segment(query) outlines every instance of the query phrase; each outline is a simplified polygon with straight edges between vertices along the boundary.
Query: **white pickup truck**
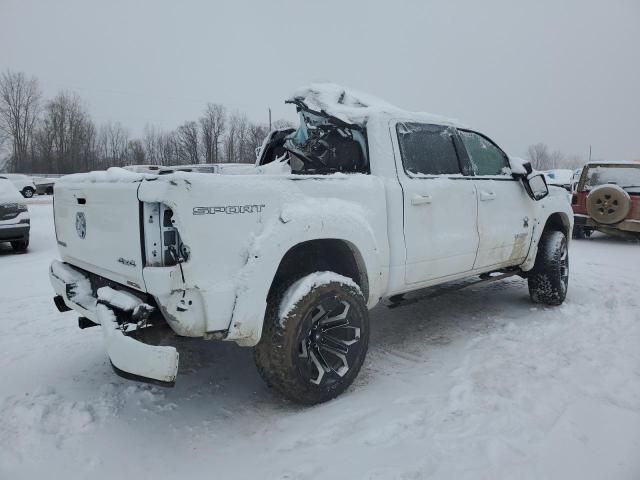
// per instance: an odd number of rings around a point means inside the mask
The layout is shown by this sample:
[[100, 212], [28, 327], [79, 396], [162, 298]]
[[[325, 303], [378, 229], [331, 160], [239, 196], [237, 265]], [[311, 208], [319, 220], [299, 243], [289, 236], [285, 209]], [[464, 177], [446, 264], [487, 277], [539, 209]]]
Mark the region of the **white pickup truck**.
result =
[[568, 288], [568, 244], [574, 218], [563, 190], [547, 187], [543, 174], [532, 173], [529, 164], [510, 158], [487, 136], [437, 116], [403, 111], [377, 99], [332, 85], [313, 85], [298, 91], [290, 101], [299, 112], [299, 127], [271, 132], [262, 146], [255, 168], [245, 174], [226, 175], [178, 172], [163, 176], [129, 172], [119, 169], [66, 176], [55, 184], [55, 227], [61, 260], [54, 260], [49, 271], [58, 309], [80, 312], [79, 327], [101, 325], [107, 352], [117, 374], [172, 385], [178, 372], [178, 352], [173, 346], [150, 344], [151, 332], [163, 329], [180, 336], [229, 341], [254, 348], [257, 367], [267, 383], [290, 400], [310, 404], [325, 401], [343, 392], [356, 377], [366, 355], [369, 335], [368, 310], [380, 303], [400, 304], [408, 292], [469, 277], [491, 280], [515, 274], [527, 278], [531, 300], [555, 306], [563, 302]]

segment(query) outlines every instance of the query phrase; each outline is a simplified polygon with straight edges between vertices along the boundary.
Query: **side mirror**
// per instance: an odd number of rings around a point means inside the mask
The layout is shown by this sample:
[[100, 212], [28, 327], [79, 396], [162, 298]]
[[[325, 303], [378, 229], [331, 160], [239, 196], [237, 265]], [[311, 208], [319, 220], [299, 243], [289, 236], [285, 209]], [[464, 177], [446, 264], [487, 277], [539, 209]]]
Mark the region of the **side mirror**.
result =
[[537, 201], [542, 199], [549, 195], [549, 191], [544, 174], [538, 173], [522, 180], [529, 194], [532, 199]]
[[521, 178], [531, 174], [533, 170], [530, 162], [526, 160], [516, 157], [512, 157], [508, 157], [509, 163], [512, 173], [515, 178]]

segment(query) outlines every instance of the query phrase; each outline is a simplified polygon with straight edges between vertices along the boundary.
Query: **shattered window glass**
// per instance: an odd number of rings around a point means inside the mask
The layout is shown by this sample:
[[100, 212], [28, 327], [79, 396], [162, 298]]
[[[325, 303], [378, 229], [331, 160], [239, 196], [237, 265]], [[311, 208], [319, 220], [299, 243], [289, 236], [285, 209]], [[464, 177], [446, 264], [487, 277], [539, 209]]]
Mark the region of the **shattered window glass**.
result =
[[459, 131], [459, 133], [467, 152], [473, 169], [474, 174], [479, 176], [488, 175], [492, 176], [497, 175], [506, 175], [507, 162], [502, 151], [487, 139], [476, 133], [468, 131]]
[[400, 122], [396, 127], [403, 164], [406, 171], [415, 174], [439, 175], [460, 174], [460, 168], [454, 144], [453, 133], [450, 128], [437, 125]]

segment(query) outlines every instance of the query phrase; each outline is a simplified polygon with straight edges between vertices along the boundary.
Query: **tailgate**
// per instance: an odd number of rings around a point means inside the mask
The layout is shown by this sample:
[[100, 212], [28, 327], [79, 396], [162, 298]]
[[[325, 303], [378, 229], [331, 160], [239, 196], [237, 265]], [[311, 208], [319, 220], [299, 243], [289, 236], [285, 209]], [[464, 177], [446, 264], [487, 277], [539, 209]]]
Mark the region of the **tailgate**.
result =
[[143, 266], [140, 226], [140, 206], [137, 195], [139, 183], [60, 183], [56, 185], [54, 199], [54, 212], [56, 235], [61, 255], [63, 261], [130, 287], [144, 291]]

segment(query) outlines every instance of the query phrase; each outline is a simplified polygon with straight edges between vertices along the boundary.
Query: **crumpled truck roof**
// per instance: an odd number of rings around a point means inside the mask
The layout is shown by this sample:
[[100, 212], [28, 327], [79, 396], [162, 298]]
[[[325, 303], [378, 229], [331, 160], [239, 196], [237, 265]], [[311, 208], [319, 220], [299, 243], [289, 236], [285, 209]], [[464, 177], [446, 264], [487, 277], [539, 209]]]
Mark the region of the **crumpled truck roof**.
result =
[[372, 116], [384, 116], [400, 118], [410, 121], [429, 122], [446, 125], [464, 127], [456, 120], [425, 112], [413, 112], [402, 109], [372, 95], [365, 93], [333, 83], [314, 83], [305, 87], [301, 87], [294, 92], [291, 99], [302, 101], [309, 109], [319, 112], [325, 112], [345, 122], [364, 126]]

